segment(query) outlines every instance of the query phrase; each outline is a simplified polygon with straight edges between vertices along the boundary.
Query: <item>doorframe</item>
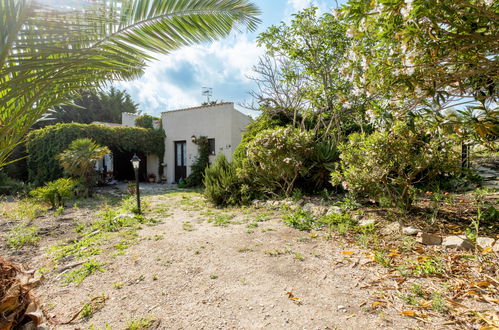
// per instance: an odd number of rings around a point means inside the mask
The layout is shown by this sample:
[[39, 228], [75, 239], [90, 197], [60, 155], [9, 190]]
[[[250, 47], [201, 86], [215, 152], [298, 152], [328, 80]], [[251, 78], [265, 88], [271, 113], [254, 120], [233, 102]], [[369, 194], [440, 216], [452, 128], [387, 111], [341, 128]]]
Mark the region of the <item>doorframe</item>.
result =
[[[187, 146], [186, 140], [180, 140], [178, 141], [174, 141], [174, 183], [178, 183], [179, 179], [183, 177], [184, 175], [184, 181], [187, 177], [187, 156], [186, 152]], [[179, 166], [178, 163], [177, 153], [177, 149], [179, 145], [183, 145], [184, 146], [181, 151], [181, 159], [184, 164]], [[178, 168], [181, 168], [183, 173], [180, 173], [180, 176], [177, 175]]]

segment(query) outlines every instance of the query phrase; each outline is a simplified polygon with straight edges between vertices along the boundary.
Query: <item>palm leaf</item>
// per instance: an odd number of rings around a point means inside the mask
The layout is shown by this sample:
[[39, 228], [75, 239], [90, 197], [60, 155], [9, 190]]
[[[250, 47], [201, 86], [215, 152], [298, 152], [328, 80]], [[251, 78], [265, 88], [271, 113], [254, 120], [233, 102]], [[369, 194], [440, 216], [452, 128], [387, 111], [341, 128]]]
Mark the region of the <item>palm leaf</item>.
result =
[[0, 0], [0, 167], [4, 165], [13, 148], [20, 143], [28, 130], [48, 109], [76, 98], [79, 90], [99, 87], [111, 80], [131, 80], [141, 75], [147, 62], [153, 58], [153, 53], [168, 53], [176, 49], [197, 43], [208, 42], [227, 36], [233, 30], [243, 28], [254, 30], [259, 22], [259, 10], [251, 3], [245, 0], [97, 0], [91, 2], [71, 1], [59, 7], [48, 7], [34, 0]]

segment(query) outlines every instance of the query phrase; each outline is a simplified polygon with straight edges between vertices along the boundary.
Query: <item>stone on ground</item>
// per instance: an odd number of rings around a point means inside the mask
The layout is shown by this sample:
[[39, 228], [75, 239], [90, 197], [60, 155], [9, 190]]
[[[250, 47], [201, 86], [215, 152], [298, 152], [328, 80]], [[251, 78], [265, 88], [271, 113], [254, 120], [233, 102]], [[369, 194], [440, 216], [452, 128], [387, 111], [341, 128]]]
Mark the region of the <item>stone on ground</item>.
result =
[[472, 250], [474, 247], [473, 243], [464, 236], [448, 236], [443, 239], [442, 245], [448, 248], [453, 248], [461, 250]]
[[364, 219], [359, 221], [359, 226], [362, 227], [376, 224], [377, 221], [374, 219]]
[[410, 236], [414, 236], [418, 234], [420, 231], [420, 230], [414, 227], [410, 226], [411, 227], [406, 227], [402, 229], [403, 234]]
[[477, 245], [482, 249], [485, 249], [494, 245], [495, 239], [487, 237], [478, 237], [476, 241]]
[[423, 232], [420, 239], [420, 242], [425, 245], [438, 245], [442, 244], [442, 237], [439, 235]]
[[398, 222], [392, 222], [380, 230], [380, 233], [385, 236], [399, 233], [402, 229], [402, 227], [400, 223]]

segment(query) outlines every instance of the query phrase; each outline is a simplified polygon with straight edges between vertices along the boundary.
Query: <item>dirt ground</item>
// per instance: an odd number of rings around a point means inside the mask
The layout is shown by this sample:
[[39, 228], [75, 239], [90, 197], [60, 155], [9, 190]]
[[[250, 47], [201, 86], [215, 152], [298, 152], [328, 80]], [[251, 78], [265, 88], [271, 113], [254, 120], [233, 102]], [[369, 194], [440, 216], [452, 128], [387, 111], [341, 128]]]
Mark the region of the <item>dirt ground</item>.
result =
[[[156, 219], [158, 223], [151, 225], [142, 225], [138, 232], [138, 239], [120, 254], [113, 254], [115, 241], [103, 242], [100, 247], [104, 252], [94, 258], [104, 263], [103, 270], [88, 276], [80, 285], [63, 283], [59, 270], [76, 260], [63, 260], [44, 276], [36, 293], [48, 314], [61, 321], [68, 319], [94, 298], [102, 297], [100, 303], [87, 318], [78, 317], [72, 324], [53, 326], [57, 329], [125, 329], [134, 321], [146, 319], [152, 328], [163, 329], [390, 329], [420, 329], [459, 328], [445, 325], [442, 318], [421, 319], [400, 315], [408, 307], [397, 303], [389, 303], [377, 309], [372, 297], [384, 295], [392, 289], [379, 283], [380, 279], [389, 275], [386, 269], [372, 262], [369, 252], [339, 239], [326, 240], [322, 232], [305, 232], [287, 227], [282, 222], [282, 212], [251, 208], [215, 209], [206, 204], [201, 195], [195, 192], [179, 192], [171, 190], [149, 192], [144, 198], [147, 205], [145, 216]], [[0, 252], [36, 270], [50, 265], [50, 246], [78, 236], [73, 229], [79, 223], [90, 223], [97, 218], [97, 204], [75, 209], [68, 208], [58, 218], [47, 216], [34, 220], [48, 232], [36, 247], [26, 247], [15, 253], [2, 242]], [[4, 232], [8, 221], [3, 219]]]

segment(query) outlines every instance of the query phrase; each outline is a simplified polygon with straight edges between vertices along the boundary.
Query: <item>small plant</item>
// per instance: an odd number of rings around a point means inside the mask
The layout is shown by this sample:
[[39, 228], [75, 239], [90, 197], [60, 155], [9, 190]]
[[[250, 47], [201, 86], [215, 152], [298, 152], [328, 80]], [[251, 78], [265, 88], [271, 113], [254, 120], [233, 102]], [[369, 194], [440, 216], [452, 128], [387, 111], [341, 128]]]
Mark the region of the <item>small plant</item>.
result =
[[194, 229], [193, 224], [188, 221], [184, 221], [182, 227], [184, 231], [193, 231]]
[[209, 277], [211, 279], [217, 279], [218, 277], [218, 275], [214, 274], [210, 274]]
[[124, 282], [120, 281], [122, 282], [117, 282], [113, 284], [113, 287], [117, 289], [121, 289], [124, 285]]
[[423, 297], [425, 294], [424, 290], [421, 284], [417, 283], [414, 283], [411, 288], [411, 292], [417, 296], [419, 297]]
[[78, 183], [76, 180], [67, 178], [62, 178], [55, 181], [49, 182], [45, 184], [45, 186], [35, 189], [30, 192], [30, 196], [31, 196], [40, 201], [50, 204], [53, 209], [60, 207], [64, 207], [65, 202], [73, 196]]
[[97, 272], [97, 271], [102, 272], [106, 271], [102, 266], [105, 264], [97, 261], [93, 259], [86, 262], [79, 268], [65, 274], [64, 277], [64, 281], [69, 284], [70, 283], [74, 283], [77, 285], [81, 284], [85, 278]]
[[327, 215], [321, 218], [320, 222], [328, 227], [329, 235], [331, 235], [333, 231], [337, 232], [341, 235], [345, 235], [356, 227], [356, 222], [348, 213], [342, 214], [332, 213], [334, 214]]
[[293, 258], [300, 261], [304, 261], [305, 259], [303, 255], [299, 253], [294, 253]]
[[128, 322], [125, 328], [127, 330], [144, 330], [149, 328], [153, 326], [155, 322], [155, 321], [152, 317], [148, 317], [146, 318], [134, 319]]
[[28, 226], [25, 224], [20, 224], [12, 228], [7, 238], [7, 243], [11, 248], [15, 249], [19, 249], [26, 245], [36, 245], [40, 241], [40, 237], [38, 235], [38, 229], [33, 226]]
[[231, 219], [232, 219], [236, 216], [229, 214], [221, 214], [217, 215], [208, 220], [208, 222], [212, 223], [216, 226], [223, 227], [227, 227], [230, 223], [231, 225]]
[[440, 313], [445, 313], [448, 311], [448, 307], [443, 296], [440, 292], [433, 292], [431, 296], [432, 300], [431, 306], [433, 310], [434, 310]]
[[318, 223], [312, 214], [301, 209], [297, 209], [294, 213], [290, 214], [283, 219], [284, 223], [289, 226], [296, 229], [304, 231], [310, 231], [318, 227]]
[[57, 210], [54, 211], [53, 215], [57, 217], [63, 214], [64, 210], [64, 207], [63, 206], [59, 206], [57, 209]]

